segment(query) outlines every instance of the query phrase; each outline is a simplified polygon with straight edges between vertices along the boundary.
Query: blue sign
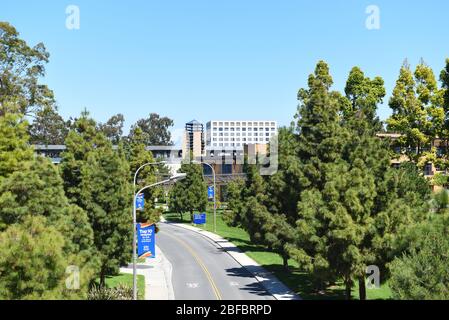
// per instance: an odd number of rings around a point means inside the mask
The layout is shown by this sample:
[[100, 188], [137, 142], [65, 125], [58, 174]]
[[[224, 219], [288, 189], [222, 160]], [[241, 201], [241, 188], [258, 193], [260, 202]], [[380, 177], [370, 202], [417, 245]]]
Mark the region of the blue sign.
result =
[[209, 199], [213, 199], [214, 197], [214, 188], [213, 186], [209, 186], [208, 189], [208, 197]]
[[193, 219], [193, 223], [198, 225], [202, 224], [206, 224], [206, 213], [203, 213], [199, 214], [194, 214]]
[[144, 210], [144, 195], [143, 193], [139, 193], [141, 194], [137, 195], [136, 200], [136, 210]]
[[137, 226], [137, 239], [138, 243], [137, 250], [137, 254], [139, 258], [145, 258], [149, 257], [151, 258], [155, 258], [155, 225], [147, 223], [138, 223]]

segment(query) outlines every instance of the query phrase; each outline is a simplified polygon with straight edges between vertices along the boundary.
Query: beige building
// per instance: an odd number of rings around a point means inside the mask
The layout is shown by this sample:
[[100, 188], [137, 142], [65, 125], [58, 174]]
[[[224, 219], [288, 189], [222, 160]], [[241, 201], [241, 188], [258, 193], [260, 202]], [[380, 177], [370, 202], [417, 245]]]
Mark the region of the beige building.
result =
[[194, 159], [203, 156], [205, 151], [204, 136], [204, 131], [203, 124], [195, 120], [193, 120], [185, 124], [184, 138], [183, 136], [182, 154], [183, 158], [188, 158], [192, 151]]

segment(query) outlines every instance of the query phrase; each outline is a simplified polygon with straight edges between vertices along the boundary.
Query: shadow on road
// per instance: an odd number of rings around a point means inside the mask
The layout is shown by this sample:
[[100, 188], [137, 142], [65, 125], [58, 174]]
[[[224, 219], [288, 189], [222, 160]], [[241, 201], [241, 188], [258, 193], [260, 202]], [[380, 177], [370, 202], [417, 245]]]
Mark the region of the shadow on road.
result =
[[239, 289], [243, 290], [248, 291], [253, 294], [255, 294], [261, 296], [271, 296], [264, 288], [264, 282], [258, 282], [251, 273], [247, 271], [244, 267], [241, 267], [237, 268], [232, 268], [226, 269], [227, 274], [230, 276], [238, 277], [251, 278], [255, 281], [251, 283], [244, 286]]

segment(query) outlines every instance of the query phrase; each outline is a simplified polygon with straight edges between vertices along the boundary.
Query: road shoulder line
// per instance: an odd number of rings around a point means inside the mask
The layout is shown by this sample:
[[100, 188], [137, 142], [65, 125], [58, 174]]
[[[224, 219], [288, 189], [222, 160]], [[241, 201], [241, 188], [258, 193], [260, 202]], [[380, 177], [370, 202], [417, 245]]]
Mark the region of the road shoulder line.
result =
[[254, 276], [257, 281], [277, 300], [301, 300], [301, 298], [281, 282], [275, 275], [268, 271], [248, 256], [236, 246], [234, 244], [218, 235], [208, 231], [195, 227], [183, 224], [168, 222], [162, 217], [161, 222], [174, 226], [190, 230], [211, 240], [220, 247], [234, 259], [238, 263]]

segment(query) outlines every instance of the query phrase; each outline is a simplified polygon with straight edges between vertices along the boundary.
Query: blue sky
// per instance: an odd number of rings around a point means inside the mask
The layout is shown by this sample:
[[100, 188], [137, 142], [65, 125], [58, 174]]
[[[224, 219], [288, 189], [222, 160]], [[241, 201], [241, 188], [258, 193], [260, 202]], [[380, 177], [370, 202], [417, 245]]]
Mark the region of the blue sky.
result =
[[[115, 113], [125, 114], [127, 128], [138, 119], [154, 112], [173, 118], [176, 128], [181, 128], [185, 122], [194, 119], [205, 122], [211, 119], [274, 119], [284, 126], [291, 121], [297, 107], [296, 94], [298, 89], [304, 86], [317, 61], [323, 59], [329, 63], [334, 80], [334, 89], [343, 90], [348, 71], [354, 66], [360, 66], [368, 76], [380, 75], [385, 79], [388, 95], [390, 95], [400, 67], [406, 57], [413, 67], [422, 56], [438, 75], [449, 52], [448, 29], [449, 0], [414, 1], [346, 0], [327, 1], [203, 0], [180, 1], [166, 0], [130, 0], [126, 1], [86, 0], [58, 1], [2, 0], [0, 4], [0, 20], [11, 22], [31, 45], [43, 41], [51, 55], [45, 81], [55, 92], [61, 113], [64, 117], [75, 116], [86, 106], [98, 121], [105, 121]], [[65, 8], [71, 4], [80, 6], [80, 30], [68, 30], [65, 26], [66, 17]], [[373, 4], [380, 8], [380, 30], [369, 30], [365, 27], [366, 7]], [[389, 115], [389, 107], [385, 105], [378, 110], [382, 120]]]

